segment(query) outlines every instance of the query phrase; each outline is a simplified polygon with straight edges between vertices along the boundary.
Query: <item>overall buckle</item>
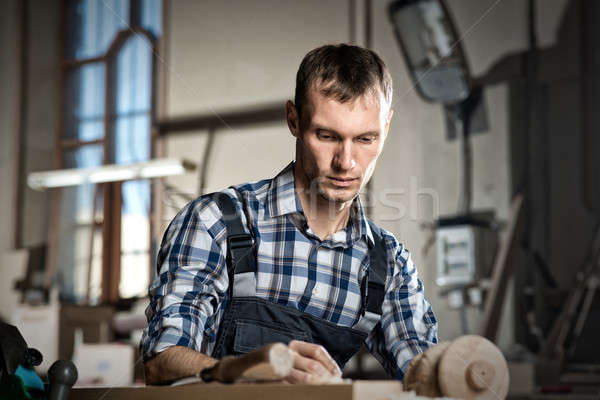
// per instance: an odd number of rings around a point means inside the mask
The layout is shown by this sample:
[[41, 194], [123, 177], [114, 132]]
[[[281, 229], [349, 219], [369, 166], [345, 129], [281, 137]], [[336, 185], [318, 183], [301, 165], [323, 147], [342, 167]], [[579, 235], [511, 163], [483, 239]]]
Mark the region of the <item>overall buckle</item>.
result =
[[253, 243], [252, 236], [248, 234], [241, 234], [237, 235], [232, 235], [228, 236], [227, 240], [228, 244], [228, 247], [232, 250], [243, 248], [252, 247]]

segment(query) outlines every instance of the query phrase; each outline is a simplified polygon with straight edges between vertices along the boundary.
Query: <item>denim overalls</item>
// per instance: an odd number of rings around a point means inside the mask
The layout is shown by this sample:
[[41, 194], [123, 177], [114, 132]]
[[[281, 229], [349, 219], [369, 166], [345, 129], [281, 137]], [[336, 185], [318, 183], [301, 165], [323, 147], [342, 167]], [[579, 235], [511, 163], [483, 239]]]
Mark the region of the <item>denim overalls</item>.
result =
[[229, 281], [229, 299], [221, 322], [215, 347], [212, 356], [216, 358], [247, 353], [269, 343], [278, 342], [286, 343], [295, 339], [322, 345], [342, 369], [351, 357], [357, 352], [368, 335], [380, 321], [387, 271], [386, 250], [384, 241], [379, 229], [369, 220], [375, 245], [369, 247], [370, 264], [361, 283], [361, 318], [351, 327], [340, 326], [297, 309], [279, 304], [257, 297], [256, 292], [256, 279], [257, 265], [252, 236], [245, 231], [240, 217], [231, 197], [224, 193], [217, 193], [213, 195], [223, 215], [227, 230], [227, 266]]

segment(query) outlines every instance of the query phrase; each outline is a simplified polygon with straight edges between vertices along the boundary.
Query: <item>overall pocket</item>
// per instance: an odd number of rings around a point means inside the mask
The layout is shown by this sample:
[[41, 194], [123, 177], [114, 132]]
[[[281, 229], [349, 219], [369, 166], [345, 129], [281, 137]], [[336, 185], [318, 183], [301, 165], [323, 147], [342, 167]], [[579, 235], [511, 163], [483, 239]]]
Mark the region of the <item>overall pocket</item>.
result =
[[311, 334], [304, 332], [296, 332], [277, 325], [266, 324], [262, 322], [249, 320], [237, 320], [235, 324], [234, 352], [239, 353], [247, 353], [270, 343], [281, 342], [286, 344], [293, 340], [299, 340], [308, 342], [312, 342]]

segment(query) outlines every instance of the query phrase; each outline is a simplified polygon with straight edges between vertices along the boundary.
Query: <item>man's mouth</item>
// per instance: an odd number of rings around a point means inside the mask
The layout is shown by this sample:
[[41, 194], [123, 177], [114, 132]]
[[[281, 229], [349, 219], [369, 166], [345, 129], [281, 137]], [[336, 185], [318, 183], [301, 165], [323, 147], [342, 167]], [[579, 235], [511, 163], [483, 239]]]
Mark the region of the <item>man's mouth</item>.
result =
[[341, 187], [345, 187], [350, 186], [357, 181], [357, 178], [346, 178], [328, 177], [328, 178], [332, 183], [333, 185]]

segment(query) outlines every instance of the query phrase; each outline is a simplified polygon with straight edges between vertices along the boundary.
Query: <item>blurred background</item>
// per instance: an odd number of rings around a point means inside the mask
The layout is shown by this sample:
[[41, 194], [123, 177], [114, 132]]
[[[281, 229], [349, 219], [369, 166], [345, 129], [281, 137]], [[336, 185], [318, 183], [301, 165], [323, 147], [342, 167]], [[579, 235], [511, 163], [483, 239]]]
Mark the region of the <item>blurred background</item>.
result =
[[[375, 50], [389, 66], [394, 82], [393, 118], [388, 138], [371, 183], [362, 195], [370, 217], [410, 249], [428, 298], [438, 318], [440, 340], [450, 340], [467, 333], [482, 334], [496, 343], [509, 361], [512, 395], [597, 390], [600, 380], [600, 347], [593, 343], [600, 334], [600, 309], [595, 291], [600, 252], [600, 177], [600, 73], [600, 2], [589, 0], [429, 0], [416, 1], [354, 0], [285, 1], [267, 0], [5, 0], [1, 2], [0, 133], [0, 313], [2, 320], [17, 326], [29, 344], [45, 354], [40, 373], [59, 357], [77, 359], [81, 383], [124, 385], [141, 380], [138, 345], [145, 318], [148, 285], [156, 274], [155, 256], [164, 230], [177, 211], [195, 197], [233, 184], [272, 177], [294, 158], [294, 141], [285, 124], [284, 101], [293, 99], [297, 67], [307, 51], [327, 43], [351, 42]], [[346, 367], [347, 376], [364, 379], [385, 377], [374, 358], [361, 353]]]

